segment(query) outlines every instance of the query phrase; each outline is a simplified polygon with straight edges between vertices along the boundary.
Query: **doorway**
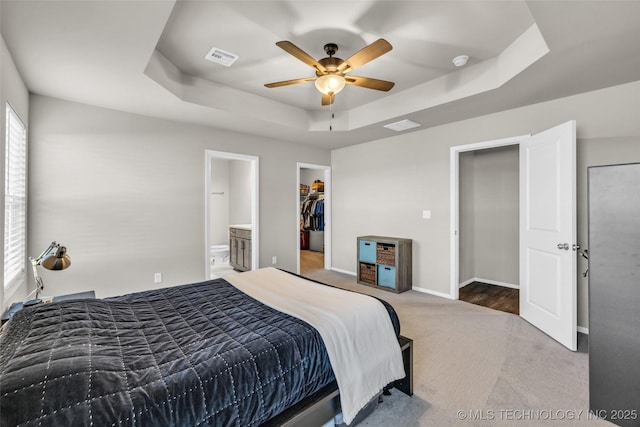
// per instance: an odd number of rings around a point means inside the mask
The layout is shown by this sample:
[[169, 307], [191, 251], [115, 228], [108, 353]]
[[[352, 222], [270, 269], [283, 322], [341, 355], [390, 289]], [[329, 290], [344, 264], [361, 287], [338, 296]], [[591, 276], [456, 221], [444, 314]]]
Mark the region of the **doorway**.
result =
[[459, 299], [460, 205], [460, 189], [459, 176], [460, 154], [469, 151], [519, 144], [519, 316], [573, 351], [577, 351], [577, 299], [576, 188], [576, 122], [572, 120], [535, 134], [469, 145], [452, 147], [450, 151], [451, 195], [450, 295], [451, 299]]
[[331, 171], [330, 166], [302, 163], [297, 163], [297, 189], [296, 198], [297, 202], [296, 223], [297, 249], [297, 273], [303, 275], [307, 275], [319, 270], [331, 268], [331, 238]]
[[[461, 179], [473, 179], [473, 174], [468, 174], [461, 177], [460, 170], [470, 158], [466, 153], [477, 153], [483, 150], [498, 149], [508, 147], [518, 147], [522, 140], [529, 137], [529, 135], [522, 135], [522, 136], [453, 147], [451, 149], [451, 163], [450, 167], [451, 175], [451, 223], [451, 270], [450, 297], [453, 299], [459, 299], [459, 291], [461, 283], [461, 269], [464, 274], [471, 269], [469, 265], [461, 265], [460, 252], [465, 250], [461, 247], [463, 243], [467, 248], [471, 239], [474, 252], [476, 244], [474, 240], [475, 234], [467, 235], [464, 240], [460, 240], [461, 232], [460, 234], [461, 227], [468, 229], [472, 226], [461, 221], [461, 187], [468, 190], [471, 186], [461, 184]], [[466, 220], [469, 221], [470, 216], [466, 216]], [[471, 207], [467, 206], [463, 209], [468, 209]], [[464, 198], [466, 204], [467, 198]]]
[[519, 315], [519, 145], [508, 145], [464, 152], [459, 154], [459, 300]]
[[233, 153], [205, 150], [205, 279], [219, 278], [246, 269], [254, 270], [259, 267], [258, 239], [258, 157]]

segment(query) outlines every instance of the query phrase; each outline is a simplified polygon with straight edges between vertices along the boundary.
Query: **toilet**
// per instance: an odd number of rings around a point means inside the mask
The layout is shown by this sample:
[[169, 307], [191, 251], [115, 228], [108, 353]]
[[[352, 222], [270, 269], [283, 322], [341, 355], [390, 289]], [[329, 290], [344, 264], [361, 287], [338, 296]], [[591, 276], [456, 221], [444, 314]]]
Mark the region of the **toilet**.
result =
[[210, 251], [211, 261], [213, 265], [219, 265], [224, 263], [228, 261], [229, 257], [229, 245], [210, 245]]

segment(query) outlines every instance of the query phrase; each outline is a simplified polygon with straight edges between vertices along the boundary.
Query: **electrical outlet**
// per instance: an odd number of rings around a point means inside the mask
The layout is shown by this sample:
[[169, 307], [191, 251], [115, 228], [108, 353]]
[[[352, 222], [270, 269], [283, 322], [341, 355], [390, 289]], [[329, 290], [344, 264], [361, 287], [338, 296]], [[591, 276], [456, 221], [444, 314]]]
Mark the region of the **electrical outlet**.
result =
[[160, 272], [154, 274], [154, 283], [161, 283], [162, 281], [162, 273]]
[[425, 219], [431, 219], [431, 210], [423, 210], [422, 214], [422, 218]]
[[272, 264], [275, 264], [273, 265], [277, 264], [277, 256], [273, 256], [272, 259]]

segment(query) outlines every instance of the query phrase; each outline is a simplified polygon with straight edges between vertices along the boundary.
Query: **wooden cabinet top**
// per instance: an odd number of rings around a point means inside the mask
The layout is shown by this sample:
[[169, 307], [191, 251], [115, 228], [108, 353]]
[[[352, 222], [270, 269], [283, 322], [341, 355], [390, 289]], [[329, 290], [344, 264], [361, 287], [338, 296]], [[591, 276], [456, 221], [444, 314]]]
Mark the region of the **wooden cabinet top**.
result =
[[408, 243], [412, 242], [412, 239], [383, 236], [367, 235], [369, 236], [359, 236], [358, 239], [361, 240], [369, 240], [378, 242], [383, 243], [402, 243], [400, 242]]

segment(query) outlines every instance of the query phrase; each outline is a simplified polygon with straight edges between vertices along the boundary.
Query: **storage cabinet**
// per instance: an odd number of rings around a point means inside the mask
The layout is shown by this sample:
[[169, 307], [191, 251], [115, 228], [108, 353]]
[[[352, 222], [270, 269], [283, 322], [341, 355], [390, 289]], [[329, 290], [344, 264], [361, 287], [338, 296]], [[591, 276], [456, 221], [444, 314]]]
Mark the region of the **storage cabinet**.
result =
[[229, 233], [230, 241], [229, 248], [230, 252], [229, 257], [229, 263], [235, 270], [244, 271], [251, 270], [251, 253], [252, 249], [251, 234], [251, 229], [236, 227], [229, 227]]
[[411, 289], [412, 285], [412, 240], [410, 239], [376, 236], [362, 236], [357, 238], [358, 261], [357, 276], [358, 283], [364, 284], [399, 293]]

